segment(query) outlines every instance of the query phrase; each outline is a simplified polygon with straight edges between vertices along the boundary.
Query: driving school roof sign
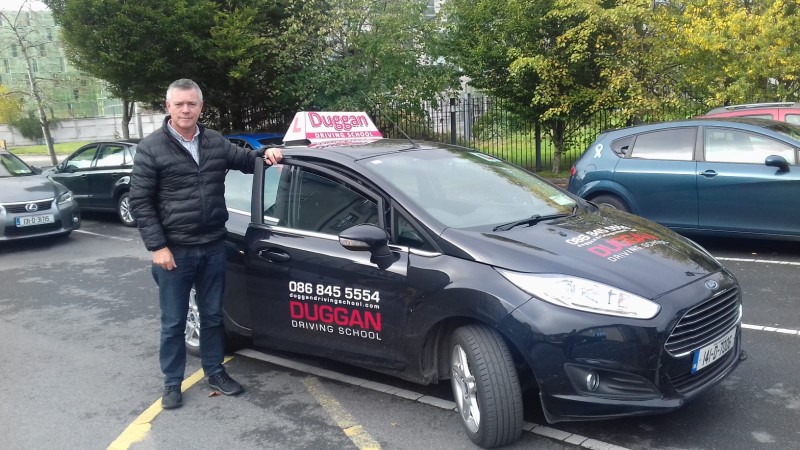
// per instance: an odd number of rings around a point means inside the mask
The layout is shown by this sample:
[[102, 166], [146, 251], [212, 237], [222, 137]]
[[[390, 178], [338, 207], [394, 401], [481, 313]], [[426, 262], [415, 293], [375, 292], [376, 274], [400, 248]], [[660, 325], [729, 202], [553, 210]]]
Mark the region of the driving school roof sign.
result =
[[323, 141], [338, 141], [342, 140], [353, 141], [372, 141], [383, 138], [381, 134], [367, 114], [363, 112], [315, 112], [297, 112], [283, 140], [285, 142], [306, 140], [315, 143]]

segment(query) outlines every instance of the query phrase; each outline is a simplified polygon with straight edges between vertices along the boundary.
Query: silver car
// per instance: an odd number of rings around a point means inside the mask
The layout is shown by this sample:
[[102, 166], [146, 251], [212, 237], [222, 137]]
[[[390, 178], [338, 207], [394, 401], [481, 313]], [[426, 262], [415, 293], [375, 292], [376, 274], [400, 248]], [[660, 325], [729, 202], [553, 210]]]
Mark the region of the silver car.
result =
[[61, 184], [53, 181], [40, 174], [40, 170], [33, 168], [11, 153], [0, 150], [0, 227], [0, 241], [3, 241], [54, 235], [66, 236], [80, 226], [80, 213], [71, 192]]

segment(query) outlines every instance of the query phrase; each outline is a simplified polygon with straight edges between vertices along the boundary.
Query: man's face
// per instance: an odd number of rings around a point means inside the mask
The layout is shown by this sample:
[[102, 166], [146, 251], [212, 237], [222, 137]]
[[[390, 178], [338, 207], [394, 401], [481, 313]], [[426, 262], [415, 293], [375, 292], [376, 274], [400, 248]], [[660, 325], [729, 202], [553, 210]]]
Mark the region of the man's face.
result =
[[172, 125], [177, 131], [181, 131], [193, 134], [201, 112], [203, 104], [200, 100], [197, 92], [193, 89], [184, 90], [180, 89], [172, 89], [170, 96], [170, 100], [166, 102], [167, 109], [171, 117]]

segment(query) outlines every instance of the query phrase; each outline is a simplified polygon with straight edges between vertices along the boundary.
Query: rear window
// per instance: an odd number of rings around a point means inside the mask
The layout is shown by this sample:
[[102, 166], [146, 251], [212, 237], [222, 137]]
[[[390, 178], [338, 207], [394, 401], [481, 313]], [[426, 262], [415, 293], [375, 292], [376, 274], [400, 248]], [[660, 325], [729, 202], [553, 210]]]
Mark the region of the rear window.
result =
[[636, 136], [633, 148], [630, 152], [630, 158], [689, 161], [693, 159], [696, 137], [696, 127], [685, 127], [645, 133]]

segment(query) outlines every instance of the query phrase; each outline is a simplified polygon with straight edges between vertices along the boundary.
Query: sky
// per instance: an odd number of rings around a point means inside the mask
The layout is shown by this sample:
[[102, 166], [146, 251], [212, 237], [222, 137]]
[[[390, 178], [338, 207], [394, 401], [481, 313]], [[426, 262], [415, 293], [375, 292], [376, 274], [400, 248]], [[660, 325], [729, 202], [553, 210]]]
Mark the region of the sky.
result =
[[36, 10], [42, 10], [47, 9], [46, 5], [39, 1], [29, 0], [0, 0], [0, 10], [7, 11], [18, 11], [20, 7], [23, 3], [27, 3], [31, 9]]

